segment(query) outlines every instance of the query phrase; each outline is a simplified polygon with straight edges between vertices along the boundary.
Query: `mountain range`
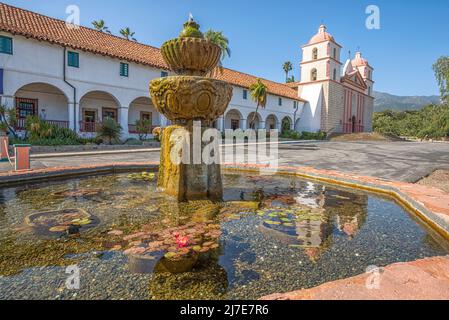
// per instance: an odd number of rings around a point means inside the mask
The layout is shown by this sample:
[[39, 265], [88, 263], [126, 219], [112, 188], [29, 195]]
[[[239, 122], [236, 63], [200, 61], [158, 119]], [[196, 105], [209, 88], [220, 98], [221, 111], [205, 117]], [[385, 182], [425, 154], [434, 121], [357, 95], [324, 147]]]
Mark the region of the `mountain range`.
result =
[[426, 106], [430, 104], [441, 104], [440, 96], [400, 96], [392, 95], [387, 93], [379, 92], [374, 92], [375, 101], [374, 104], [374, 111], [378, 112], [386, 110], [402, 111], [411, 110], [419, 110]]

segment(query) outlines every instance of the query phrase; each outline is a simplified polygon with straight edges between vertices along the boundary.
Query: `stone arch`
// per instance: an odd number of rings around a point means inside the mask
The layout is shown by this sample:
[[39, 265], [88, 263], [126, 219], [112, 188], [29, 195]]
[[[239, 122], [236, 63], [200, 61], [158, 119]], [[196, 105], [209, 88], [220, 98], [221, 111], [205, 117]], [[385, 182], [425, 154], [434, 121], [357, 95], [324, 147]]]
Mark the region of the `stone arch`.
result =
[[85, 93], [81, 98], [79, 104], [79, 116], [80, 122], [79, 127], [81, 132], [96, 132], [98, 126], [104, 119], [108, 117], [112, 118], [123, 126], [128, 126], [128, 123], [120, 123], [120, 102], [114, 95], [108, 92], [99, 90], [95, 90]]
[[287, 132], [287, 131], [292, 129], [292, 125], [293, 121], [292, 120], [289, 116], [285, 116], [282, 120], [281, 125], [281, 132], [282, 134]]
[[272, 114], [268, 115], [265, 122], [266, 128], [268, 130], [280, 129], [279, 128], [279, 121], [276, 115]]
[[41, 84], [50, 86], [56, 88], [65, 95], [69, 102], [73, 102], [73, 89], [66, 84], [60, 80], [55, 78], [45, 77], [30, 74], [22, 75], [18, 75], [14, 78], [14, 82], [10, 88], [5, 88], [5, 90], [8, 94], [15, 95], [15, 93], [21, 89], [26, 86]]
[[135, 98], [129, 105], [128, 112], [128, 123], [129, 133], [133, 134], [137, 134], [137, 129], [136, 122], [140, 120], [149, 120], [150, 122], [151, 130], [161, 125], [160, 120], [160, 114], [154, 106], [151, 99], [145, 96]]
[[[261, 129], [261, 125], [262, 119], [261, 115], [258, 113], [252, 112], [248, 115], [247, 120], [247, 128], [249, 129], [251, 128], [257, 130], [257, 129]], [[253, 121], [254, 114], [256, 114], [255, 119], [254, 117], [254, 121], [253, 125], [251, 122]]]
[[15, 98], [14, 103], [14, 107], [16, 108], [18, 117], [17, 124], [17, 128], [22, 130], [25, 126], [25, 119], [29, 116], [38, 116], [40, 119], [59, 126], [69, 128], [70, 124], [69, 105], [69, 99], [66, 93], [60, 88], [52, 84], [41, 82], [33, 82], [22, 86], [17, 89], [14, 94]]
[[235, 109], [231, 109], [226, 113], [225, 118], [225, 129], [233, 129], [231, 130], [239, 129], [243, 129], [242, 126], [242, 122], [243, 118], [242, 114], [239, 110]]

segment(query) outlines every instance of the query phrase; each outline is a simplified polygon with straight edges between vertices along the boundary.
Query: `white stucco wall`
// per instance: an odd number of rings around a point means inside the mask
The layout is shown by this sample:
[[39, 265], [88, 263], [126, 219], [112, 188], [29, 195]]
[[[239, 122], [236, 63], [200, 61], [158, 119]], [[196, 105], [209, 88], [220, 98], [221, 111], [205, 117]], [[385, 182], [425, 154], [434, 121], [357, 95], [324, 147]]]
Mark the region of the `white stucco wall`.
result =
[[305, 105], [300, 114], [299, 120], [296, 124], [295, 130], [300, 132], [304, 131], [309, 132], [316, 132], [320, 131], [321, 127], [321, 112], [323, 100], [323, 86], [321, 82], [316, 84], [312, 84], [306, 85], [301, 88], [301, 97], [309, 102], [305, 104]]
[[[153, 112], [153, 125], [164, 125], [165, 119], [148, 103], [130, 106], [137, 98], [148, 97], [148, 85], [151, 79], [160, 77], [162, 70], [86, 52], [67, 49], [79, 53], [79, 68], [66, 66], [66, 80], [76, 88], [76, 99], [72, 88], [64, 80], [64, 48], [60, 46], [12, 35], [7, 33], [0, 33], [13, 38], [13, 55], [0, 54], [0, 67], [4, 69], [4, 94], [1, 101], [7, 104], [10, 108], [14, 107], [14, 98], [20, 93], [19, 89], [30, 83], [42, 83], [49, 84], [59, 89], [63, 96], [50, 98], [38, 93], [29, 93], [26, 97], [39, 99], [39, 105], [46, 105], [47, 120], [68, 120], [79, 129], [83, 108], [96, 109], [99, 122], [102, 108], [118, 108], [118, 119], [124, 129], [124, 136], [128, 135], [128, 124], [134, 124], [140, 115], [140, 111]], [[269, 115], [274, 114], [280, 123], [284, 117], [288, 117], [293, 120], [295, 111], [293, 99], [282, 97], [282, 106], [278, 105], [278, 96], [269, 94], [266, 109], [259, 108], [260, 122], [264, 123]], [[246, 121], [250, 113], [255, 111], [257, 105], [252, 101], [248, 91], [248, 99], [243, 99], [243, 88], [234, 85], [233, 97], [227, 111], [234, 109], [238, 109], [244, 122], [241, 126], [246, 127]], [[106, 92], [114, 98], [108, 99], [98, 99], [89, 97], [91, 92]], [[120, 62], [125, 62], [129, 64], [129, 77], [120, 76]], [[298, 115], [302, 111], [303, 103], [299, 103]], [[61, 100], [64, 95], [67, 101]], [[229, 125], [224, 120], [226, 128]]]

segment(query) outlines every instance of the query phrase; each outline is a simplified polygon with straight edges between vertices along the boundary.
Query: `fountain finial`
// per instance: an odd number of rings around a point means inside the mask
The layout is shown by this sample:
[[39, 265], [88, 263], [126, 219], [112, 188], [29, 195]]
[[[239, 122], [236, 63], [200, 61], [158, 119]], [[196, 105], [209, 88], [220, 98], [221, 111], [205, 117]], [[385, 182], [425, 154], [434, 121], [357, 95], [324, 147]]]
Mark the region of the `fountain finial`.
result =
[[190, 37], [193, 38], [203, 38], [203, 34], [202, 33], [199, 29], [200, 29], [200, 25], [194, 21], [193, 16], [190, 12], [188, 21], [184, 24], [184, 28], [181, 33], [179, 37], [182, 38]]

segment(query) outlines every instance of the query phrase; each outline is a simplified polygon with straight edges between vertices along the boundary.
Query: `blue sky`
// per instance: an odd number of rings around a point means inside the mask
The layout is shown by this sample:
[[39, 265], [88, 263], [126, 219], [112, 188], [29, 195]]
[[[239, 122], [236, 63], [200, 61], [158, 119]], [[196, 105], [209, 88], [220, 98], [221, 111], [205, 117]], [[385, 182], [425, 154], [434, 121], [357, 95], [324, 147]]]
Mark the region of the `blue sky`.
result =
[[[81, 24], [87, 26], [95, 19], [104, 19], [115, 34], [122, 27], [127, 26], [136, 32], [136, 38], [141, 42], [159, 47], [164, 41], [177, 36], [190, 11], [205, 31], [210, 28], [223, 31], [230, 41], [233, 56], [224, 62], [225, 66], [272, 80], [282, 82], [285, 78], [282, 68], [283, 61], [292, 61], [295, 67], [294, 76], [299, 79], [300, 46], [306, 43], [317, 30], [319, 25], [324, 22], [338, 43], [343, 45], [342, 58], [347, 58], [349, 49], [354, 53], [359, 47], [375, 70], [376, 90], [401, 95], [424, 95], [439, 94], [431, 66], [440, 55], [449, 55], [449, 45], [448, 24], [449, 0], [408, 1], [392, 0], [322, 0], [318, 1], [286, 0], [269, 1], [265, 0], [131, 0], [123, 1], [101, 0], [0, 0], [6, 3], [65, 20], [65, 9], [67, 5], [74, 4], [79, 5], [81, 12]], [[372, 3], [380, 8], [381, 30], [369, 30], [365, 28], [365, 8]]]

